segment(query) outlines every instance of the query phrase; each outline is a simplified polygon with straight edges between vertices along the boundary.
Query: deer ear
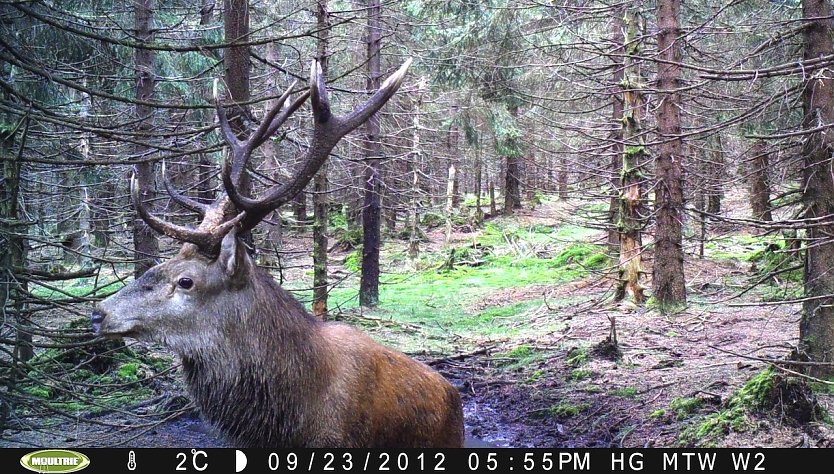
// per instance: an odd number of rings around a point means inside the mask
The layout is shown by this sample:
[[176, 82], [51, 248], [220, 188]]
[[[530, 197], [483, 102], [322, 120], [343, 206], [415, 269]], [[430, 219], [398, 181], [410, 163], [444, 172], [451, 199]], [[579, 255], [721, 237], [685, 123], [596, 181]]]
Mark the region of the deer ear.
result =
[[249, 258], [246, 252], [245, 246], [237, 240], [236, 229], [233, 228], [222, 240], [220, 254], [217, 262], [228, 277], [233, 277], [241, 275], [248, 268], [249, 262]]

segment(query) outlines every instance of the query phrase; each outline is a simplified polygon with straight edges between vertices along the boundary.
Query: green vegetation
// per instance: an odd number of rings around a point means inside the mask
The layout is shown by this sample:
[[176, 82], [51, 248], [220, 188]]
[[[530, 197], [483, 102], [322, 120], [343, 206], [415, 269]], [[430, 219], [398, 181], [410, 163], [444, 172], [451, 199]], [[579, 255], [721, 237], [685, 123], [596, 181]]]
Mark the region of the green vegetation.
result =
[[637, 389], [633, 387], [620, 387], [610, 391], [611, 395], [623, 398], [635, 398], [638, 396]]
[[745, 431], [753, 425], [747, 414], [763, 408], [774, 385], [775, 370], [770, 367], [750, 378], [748, 382], [733, 395], [721, 410], [708, 416], [701, 422], [687, 428], [680, 433], [679, 442], [684, 445], [709, 445], [714, 442], [720, 437], [732, 431]]
[[658, 409], [653, 411], [649, 414], [649, 418], [652, 419], [661, 419], [665, 417], [666, 415], [666, 410], [662, 409]]
[[561, 418], [565, 418], [575, 416], [589, 409], [591, 405], [587, 403], [578, 404], [562, 403], [548, 407], [547, 412], [550, 416]]
[[573, 369], [570, 374], [570, 379], [574, 381], [579, 381], [587, 379], [593, 377], [594, 373], [590, 370], [586, 369]]
[[686, 419], [703, 406], [704, 400], [696, 397], [692, 397], [688, 398], [676, 398], [671, 401], [670, 406], [671, 411], [675, 414], [675, 418], [680, 421]]
[[565, 360], [566, 364], [573, 367], [577, 367], [584, 364], [588, 362], [589, 358], [589, 352], [587, 347], [582, 346], [578, 347], [571, 348], [567, 353], [567, 357]]
[[[557, 317], [533, 326], [525, 323], [543, 308], [542, 293], [519, 299], [512, 289], [544, 284], [554, 285], [586, 277], [592, 271], [610, 265], [602, 247], [584, 242], [564, 242], [564, 238], [586, 237], [595, 231], [574, 226], [554, 227], [546, 225], [518, 226], [512, 219], [493, 219], [474, 240], [472, 245], [456, 247], [453, 266], [439, 271], [449, 257], [449, 248], [423, 252], [413, 267], [406, 257], [399, 243], [388, 244], [382, 251], [383, 265], [389, 272], [381, 277], [380, 305], [362, 313], [370, 316], [419, 326], [422, 333], [409, 335], [381, 330], [380, 338], [405, 350], [443, 350], [443, 339], [453, 334], [475, 343], [488, 338], [543, 334], [564, 327]], [[356, 294], [359, 279], [354, 275], [330, 292], [330, 307], [348, 310], [358, 306]], [[354, 251], [345, 256], [345, 268], [350, 271], [358, 270], [360, 252]], [[298, 293], [303, 300], [310, 301], [309, 290]], [[303, 281], [290, 283], [303, 287], [309, 286]], [[501, 297], [501, 291], [508, 291], [506, 298]]]
[[362, 250], [363, 249], [359, 248], [352, 251], [346, 256], [343, 264], [346, 269], [353, 272], [356, 272], [360, 270], [362, 254]]
[[45, 286], [35, 286], [31, 291], [32, 295], [41, 298], [56, 300], [71, 298], [83, 298], [104, 297], [114, 293], [123, 287], [124, 283], [120, 280], [110, 281], [102, 281], [96, 282], [95, 278], [81, 278], [72, 280], [65, 284], [58, 282], [50, 282], [49, 287]]
[[[530, 346], [525, 344], [522, 344], [505, 353], [496, 355], [499, 361], [497, 366], [512, 370], [531, 366], [546, 359], [549, 353], [545, 351]], [[528, 381], [534, 381], [539, 379], [545, 374], [541, 369], [533, 372], [528, 379]]]

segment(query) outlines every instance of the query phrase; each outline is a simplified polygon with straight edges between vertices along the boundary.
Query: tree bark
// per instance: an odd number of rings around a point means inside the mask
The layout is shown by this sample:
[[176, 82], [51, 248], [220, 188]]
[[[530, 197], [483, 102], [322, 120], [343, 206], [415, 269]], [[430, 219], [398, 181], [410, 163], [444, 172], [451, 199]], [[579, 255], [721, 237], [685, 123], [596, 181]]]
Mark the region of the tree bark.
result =
[[623, 154], [623, 130], [625, 126], [623, 122], [624, 103], [623, 92], [623, 80], [625, 76], [623, 55], [625, 42], [624, 8], [620, 7], [614, 10], [612, 21], [612, 40], [616, 46], [611, 57], [613, 65], [612, 122], [611, 143], [611, 161], [609, 185], [610, 193], [608, 216], [608, 247], [611, 255], [619, 255], [619, 238], [618, 219], [620, 203], [620, 183], [618, 178], [621, 167], [621, 161]]
[[[804, 285], [806, 298], [816, 298], [803, 302], [803, 312], [800, 324], [800, 349], [810, 361], [833, 363], [834, 359], [834, 296], [834, 256], [834, 223], [830, 220], [834, 212], [834, 180], [831, 173], [834, 138], [828, 130], [812, 132], [807, 137], [802, 150], [804, 157], [803, 182], [803, 201], [806, 211], [804, 217], [808, 219], [823, 219], [822, 224], [807, 228], [807, 249], [805, 254]], [[804, 109], [803, 128], [810, 129], [834, 123], [834, 78], [830, 69], [822, 69], [809, 75], [802, 94]], [[806, 26], [803, 32], [805, 42], [804, 57], [806, 61], [834, 54], [834, 46], [832, 42], [832, 7], [828, 0], [803, 0], [802, 5]], [[807, 373], [815, 377], [828, 378], [834, 376], [834, 365], [822, 366], [806, 366]]]
[[[447, 169], [456, 168], [455, 164], [459, 155], [459, 133], [457, 128], [454, 124], [450, 126], [447, 137], [447, 147], [449, 159], [447, 166]], [[458, 172], [454, 176], [452, 183], [452, 205], [454, 209], [460, 208], [461, 196]]]
[[496, 215], [497, 211], [495, 196], [495, 187], [493, 181], [490, 180], [488, 184], [488, 190], [490, 205], [490, 216], [494, 217]]
[[420, 117], [422, 106], [423, 95], [427, 87], [426, 80], [421, 80], [417, 93], [413, 118], [413, 126], [411, 150], [411, 206], [409, 220], [410, 230], [408, 256], [413, 263], [419, 255], [419, 244], [420, 240], [419, 229], [419, 212], [421, 193], [419, 176], [422, 158], [422, 151], [420, 137]]
[[[246, 129], [243, 117], [249, 115], [247, 108], [243, 105], [251, 99], [250, 88], [251, 65], [250, 58], [250, 46], [243, 44], [226, 48], [224, 52], [225, 81], [227, 90], [232, 104], [227, 110], [231, 127], [235, 134], [242, 138], [246, 136]], [[249, 0], [224, 0], [224, 40], [231, 44], [248, 42], [250, 30]], [[244, 171], [241, 175], [238, 190], [245, 196], [251, 196], [251, 183], [248, 173]], [[247, 243], [252, 244], [251, 231], [238, 236]], [[255, 245], [250, 245], [253, 250]]]
[[750, 175], [750, 203], [752, 211], [752, 218], [764, 221], [772, 221], [772, 217], [770, 201], [770, 188], [768, 176], [769, 172], [769, 157], [766, 143], [762, 140], [755, 142], [751, 149], [752, 159], [751, 161], [752, 171]]
[[[157, 237], [153, 231], [137, 214], [133, 220], [134, 260], [134, 277], [138, 278], [156, 264], [156, 259], [159, 253], [159, 245]], [[136, 99], [143, 101], [149, 101], [153, 99], [155, 85], [154, 50], [136, 48], [135, 52], [136, 88]], [[142, 43], [153, 41], [152, 27], [154, 6], [154, 0], [136, 0], [134, 4], [135, 33], [137, 42]], [[153, 161], [135, 164], [135, 176], [140, 197], [147, 203], [150, 211], [153, 207], [151, 201], [154, 194], [154, 168]], [[153, 110], [150, 106], [137, 103], [135, 107], [138, 132], [149, 133], [153, 130], [152, 118]], [[144, 157], [151, 152], [150, 146], [139, 144], [135, 146], [135, 155]]]
[[567, 160], [563, 155], [560, 159], [560, 165], [557, 178], [558, 183], [557, 183], [559, 199], [562, 200], [567, 200], [569, 196], [568, 180], [569, 181], [567, 165], [568, 166]]
[[680, 31], [679, 22], [680, 0], [659, 0], [657, 14], [658, 33], [657, 37], [659, 56], [662, 62], [658, 63], [658, 86], [660, 103], [657, 116], [659, 138], [661, 142], [655, 168], [657, 183], [655, 187], [656, 216], [655, 253], [653, 276], [654, 297], [663, 312], [686, 303], [686, 293], [683, 263], [684, 257], [682, 244], [683, 195], [682, 172], [682, 148], [680, 106], [681, 69], [679, 64], [681, 60]]
[[644, 106], [643, 95], [643, 80], [640, 68], [641, 41], [643, 31], [641, 18], [635, 11], [630, 10], [625, 14], [623, 26], [625, 31], [624, 43], [626, 55], [622, 85], [624, 107], [622, 120], [624, 148], [620, 173], [621, 177], [617, 228], [619, 235], [619, 280], [615, 297], [618, 301], [628, 297], [636, 304], [643, 304], [643, 288], [640, 281], [642, 271], [641, 264], [643, 217], [643, 167], [648, 158], [643, 140], [642, 123]]
[[[26, 362], [34, 356], [31, 332], [27, 329], [32, 326], [26, 315], [26, 305], [24, 301], [27, 297], [28, 291], [26, 280], [19, 278], [15, 269], [25, 268], [27, 263], [27, 252], [25, 239], [27, 224], [21, 217], [19, 212], [22, 165], [19, 153], [13, 150], [18, 127], [3, 120], [0, 124], [6, 125], [0, 129], [0, 153], [2, 176], [2, 186], [0, 186], [0, 246], [3, 250], [0, 254], [0, 298], [3, 314], [8, 316], [16, 325], [13, 355], [15, 359], [12, 363]], [[25, 140], [21, 140], [20, 147], [25, 146]], [[14, 378], [18, 379], [16, 370]], [[11, 379], [6, 383], [14, 383]], [[6, 413], [5, 407], [2, 413]], [[5, 415], [0, 421], [4, 421]]]
[[[363, 256], [362, 260], [359, 299], [362, 306], [377, 306], [379, 299], [379, 257], [381, 241], [380, 228], [380, 177], [379, 173], [380, 163], [380, 126], [378, 112], [366, 122], [366, 137], [365, 142], [366, 162], [364, 190], [365, 194], [363, 213]], [[370, 92], [378, 89], [380, 85], [380, 4], [379, 0], [369, 0], [368, 15], [367, 48], [367, 90]]]
[[[313, 186], [314, 190], [313, 199], [314, 214], [313, 233], [313, 262], [314, 266], [313, 287], [313, 313], [322, 320], [326, 320], [328, 308], [328, 264], [327, 260], [328, 240], [328, 165], [325, 161], [315, 176]], [[328, 75], [328, 46], [330, 21], [327, 0], [317, 0], [317, 23], [318, 35], [317, 56], [322, 68], [323, 75], [326, 79]]]
[[725, 168], [725, 164], [724, 153], [721, 135], [717, 134], [715, 140], [715, 148], [708, 163], [707, 171], [706, 210], [708, 213], [717, 215], [721, 213], [721, 201], [723, 194], [723, 183]]
[[444, 243], [444, 245], [449, 245], [452, 231], [452, 215], [454, 207], [454, 203], [456, 174], [456, 170], [454, 164], [450, 164], [448, 170], [448, 176], [446, 198], [446, 205], [445, 209], [446, 225]]
[[482, 183], [483, 163], [480, 144], [475, 144], [475, 194], [476, 203], [475, 218], [475, 223], [478, 227], [483, 222], [484, 218], [482, 207]]

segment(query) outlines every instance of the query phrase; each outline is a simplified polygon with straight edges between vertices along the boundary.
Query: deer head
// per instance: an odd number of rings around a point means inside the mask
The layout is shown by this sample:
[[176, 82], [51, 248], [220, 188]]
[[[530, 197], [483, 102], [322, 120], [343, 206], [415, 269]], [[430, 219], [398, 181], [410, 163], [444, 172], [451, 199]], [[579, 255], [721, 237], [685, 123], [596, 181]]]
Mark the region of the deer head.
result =
[[[203, 216], [197, 227], [177, 225], [153, 215], [140, 198], [136, 179], [131, 179], [132, 200], [141, 218], [153, 229], [185, 244], [174, 258], [151, 269], [117, 293], [101, 302], [92, 316], [94, 331], [107, 336], [126, 336], [163, 342], [182, 353], [216, 341], [229, 325], [239, 324], [242, 312], [254, 310], [256, 300], [269, 292], [259, 291], [259, 286], [275, 285], [258, 276], [259, 271], [236, 236], [255, 227], [263, 218], [301, 192], [325, 161], [340, 139], [366, 121], [384, 105], [400, 87], [411, 60], [409, 59], [366, 101], [347, 115], [337, 116], [331, 112], [324, 80], [318, 62], [312, 61], [309, 89], [290, 102], [294, 84], [288, 88], [254, 131], [244, 141], [234, 134], [220, 102], [216, 100], [218, 120], [222, 134], [230, 149], [222, 167], [223, 193], [211, 204], [199, 203], [177, 192], [167, 180], [163, 180], [172, 200]], [[247, 198], [238, 191], [241, 179], [253, 151], [271, 137], [309, 97], [311, 101], [312, 121], [310, 146], [300, 161], [300, 165], [289, 180], [268, 190], [259, 198]], [[301, 306], [293, 300], [281, 304]]]

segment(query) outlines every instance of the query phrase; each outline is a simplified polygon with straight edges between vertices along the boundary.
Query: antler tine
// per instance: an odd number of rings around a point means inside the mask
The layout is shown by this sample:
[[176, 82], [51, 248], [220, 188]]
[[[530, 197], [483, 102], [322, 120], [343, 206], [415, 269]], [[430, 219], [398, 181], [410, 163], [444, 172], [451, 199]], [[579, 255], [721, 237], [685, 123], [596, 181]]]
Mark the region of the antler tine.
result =
[[163, 159], [162, 166], [162, 179], [166, 190], [173, 201], [185, 208], [194, 212], [198, 213], [201, 217], [205, 216], [209, 206], [192, 199], [178, 192], [173, 186], [167, 176], [166, 171], [166, 164]]
[[[217, 225], [205, 227], [201, 224], [201, 229], [194, 229], [168, 222], [150, 213], [139, 194], [138, 181], [133, 173], [130, 180], [130, 191], [133, 203], [139, 215], [150, 227], [158, 232], [180, 241], [194, 244], [203, 251], [212, 252], [218, 248], [222, 239], [228, 231], [245, 217], [245, 213], [241, 212], [235, 218]], [[227, 198], [223, 196], [211, 206], [206, 206], [206, 214], [219, 212]]]
[[323, 123], [327, 122], [331, 116], [331, 112], [321, 65], [319, 61], [313, 60], [311, 64], [310, 79], [310, 84], [309, 88], [314, 119], [316, 122]]
[[273, 135], [294, 112], [303, 105], [304, 101], [309, 97], [309, 93], [305, 91], [288, 107], [284, 107], [286, 101], [297, 84], [295, 80], [285, 91], [275, 104], [266, 115], [261, 124], [248, 140], [251, 144], [252, 151], [262, 144]]
[[396, 92], [401, 86], [408, 69], [412, 63], [412, 58], [408, 58], [395, 73], [385, 80], [379, 89], [364, 103], [343, 119], [342, 124], [342, 134], [344, 135], [355, 129], [365, 122], [385, 104]]
[[344, 117], [334, 116], [331, 112], [327, 95], [325, 82], [320, 66], [316, 60], [312, 61], [309, 89], [312, 104], [314, 124], [310, 147], [303, 157], [301, 166], [288, 183], [271, 188], [261, 199], [253, 199], [240, 195], [233, 185], [232, 174], [236, 169], [233, 163], [224, 162], [223, 180], [228, 196], [237, 207], [247, 212], [241, 226], [245, 230], [253, 228], [273, 210], [288, 202], [291, 198], [303, 190], [327, 158], [332, 150], [343, 136], [355, 129], [381, 108], [399, 88], [412, 61], [408, 59], [398, 70], [383, 83], [382, 87], [357, 109]]

